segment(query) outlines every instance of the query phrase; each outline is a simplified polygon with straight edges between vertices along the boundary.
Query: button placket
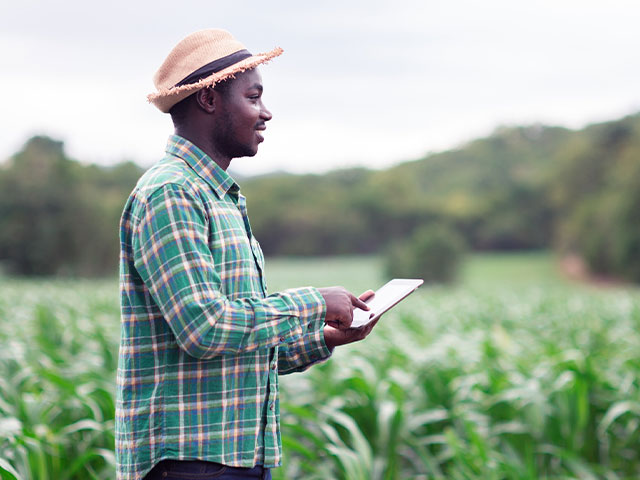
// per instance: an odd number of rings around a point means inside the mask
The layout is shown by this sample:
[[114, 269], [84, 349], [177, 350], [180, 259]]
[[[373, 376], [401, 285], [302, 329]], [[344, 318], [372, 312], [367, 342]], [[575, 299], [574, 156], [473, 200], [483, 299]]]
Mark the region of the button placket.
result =
[[267, 289], [263, 271], [264, 271], [264, 257], [258, 242], [252, 234], [252, 232], [248, 216], [245, 197], [238, 192], [237, 195], [236, 205], [241, 214], [254, 260], [257, 267], [260, 278], [260, 285], [265, 296], [267, 295]]

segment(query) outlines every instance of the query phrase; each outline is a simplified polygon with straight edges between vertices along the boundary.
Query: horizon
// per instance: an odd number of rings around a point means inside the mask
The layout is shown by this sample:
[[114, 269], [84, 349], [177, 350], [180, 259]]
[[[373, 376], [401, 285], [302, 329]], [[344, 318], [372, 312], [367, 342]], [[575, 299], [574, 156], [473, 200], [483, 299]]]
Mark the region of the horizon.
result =
[[[299, 172], [284, 170], [272, 170], [264, 172], [246, 173], [234, 169], [234, 162], [239, 163], [251, 157], [241, 157], [233, 160], [228, 170], [231, 175], [237, 178], [246, 179], [278, 175], [323, 175], [344, 170], [359, 169], [378, 171], [383, 171], [407, 163], [424, 160], [432, 156], [462, 149], [474, 142], [489, 138], [497, 134], [500, 130], [507, 129], [533, 128], [537, 127], [548, 128], [560, 128], [572, 132], [579, 132], [591, 127], [619, 121], [631, 117], [640, 116], [640, 110], [617, 117], [588, 123], [578, 128], [573, 128], [563, 125], [536, 122], [524, 124], [498, 125], [485, 135], [472, 138], [446, 149], [434, 151], [429, 151], [415, 158], [400, 160], [381, 166], [354, 165], [344, 166], [335, 166], [327, 170]], [[10, 161], [11, 157], [19, 152], [29, 140], [35, 137], [47, 137], [55, 141], [62, 141], [66, 157], [85, 166], [94, 165], [105, 168], [115, 167], [124, 163], [131, 162], [140, 168], [147, 169], [153, 164], [146, 165], [132, 158], [123, 159], [119, 161], [105, 164], [77, 158], [69, 154], [65, 141], [42, 132], [36, 133], [25, 140], [19, 149], [0, 161], [0, 166]], [[260, 155], [259, 151], [256, 157]]]

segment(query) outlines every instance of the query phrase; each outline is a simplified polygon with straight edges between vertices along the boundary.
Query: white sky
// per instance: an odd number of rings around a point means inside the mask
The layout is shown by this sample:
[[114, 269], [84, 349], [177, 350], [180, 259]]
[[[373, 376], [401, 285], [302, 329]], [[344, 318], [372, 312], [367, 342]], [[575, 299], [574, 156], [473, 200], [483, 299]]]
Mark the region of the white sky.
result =
[[130, 158], [147, 167], [162, 156], [166, 139], [172, 130], [170, 119], [145, 101], [153, 88], [151, 77], [174, 44], [193, 30], [214, 27], [227, 28], [255, 54], [280, 45], [286, 53], [261, 69], [265, 86], [264, 102], [274, 115], [256, 158], [234, 160], [231, 169], [244, 175], [278, 170], [313, 172], [356, 165], [381, 167], [454, 146], [491, 132], [498, 125], [541, 122], [577, 128], [592, 122], [616, 118], [640, 110], [640, 3], [636, 0], [512, 0], [276, 1], [116, 1], [6, 1], [0, 5], [0, 160], [12, 155], [32, 134], [46, 134], [65, 141], [68, 154], [78, 159], [106, 164]]

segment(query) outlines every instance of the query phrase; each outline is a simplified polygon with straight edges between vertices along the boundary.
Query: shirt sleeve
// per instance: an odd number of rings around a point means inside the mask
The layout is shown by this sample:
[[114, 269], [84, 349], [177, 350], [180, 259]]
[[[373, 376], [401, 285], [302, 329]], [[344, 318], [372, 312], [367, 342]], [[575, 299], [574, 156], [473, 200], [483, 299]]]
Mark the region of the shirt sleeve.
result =
[[301, 338], [295, 342], [279, 346], [278, 352], [278, 370], [279, 374], [287, 374], [297, 372], [301, 372], [307, 369], [311, 366], [327, 359], [331, 356], [331, 352], [325, 343], [323, 329], [308, 332]]
[[214, 264], [208, 241], [208, 222], [204, 207], [201, 202], [179, 185], [165, 185], [150, 196], [141, 212], [132, 240], [135, 267], [174, 334], [180, 347], [193, 357], [204, 358], [249, 351], [280, 344], [297, 342], [309, 331], [321, 331], [326, 309], [323, 298], [315, 288], [309, 287], [288, 290], [263, 298], [255, 297], [230, 300], [219, 291], [220, 279]]

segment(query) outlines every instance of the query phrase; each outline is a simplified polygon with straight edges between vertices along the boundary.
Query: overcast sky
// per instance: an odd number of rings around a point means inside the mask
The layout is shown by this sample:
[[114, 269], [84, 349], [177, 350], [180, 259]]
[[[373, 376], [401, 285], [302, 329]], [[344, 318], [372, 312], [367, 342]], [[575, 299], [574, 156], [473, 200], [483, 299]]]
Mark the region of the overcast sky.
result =
[[261, 69], [265, 86], [264, 101], [273, 114], [257, 157], [233, 160], [232, 169], [244, 175], [279, 170], [314, 172], [356, 165], [380, 167], [420, 157], [427, 152], [452, 148], [472, 138], [489, 134], [496, 126], [541, 122], [574, 128], [640, 111], [640, 3], [636, 0], [510, 0], [278, 1], [120, 1], [98, 2], [70, 0], [57, 2], [23, 0], [2, 2], [0, 9], [0, 92], [0, 160], [16, 152], [30, 135], [43, 133], [65, 141], [67, 152], [76, 159], [107, 164], [130, 158], [146, 167], [161, 157], [172, 127], [169, 116], [158, 112], [144, 97], [153, 90], [151, 77], [172, 47], [187, 34], [203, 28], [227, 28], [254, 53], [282, 46], [285, 54]]

